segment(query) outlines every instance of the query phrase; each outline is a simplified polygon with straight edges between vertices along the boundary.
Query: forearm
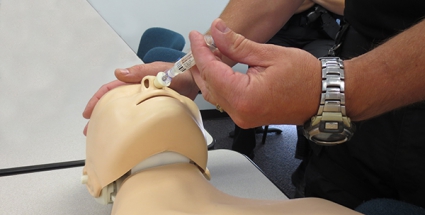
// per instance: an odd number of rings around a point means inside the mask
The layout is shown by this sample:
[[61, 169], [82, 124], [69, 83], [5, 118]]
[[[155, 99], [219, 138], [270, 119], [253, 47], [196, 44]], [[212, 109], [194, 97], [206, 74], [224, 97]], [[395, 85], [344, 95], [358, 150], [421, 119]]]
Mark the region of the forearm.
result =
[[311, 0], [304, 0], [300, 7], [297, 9], [295, 13], [297, 13], [295, 14], [303, 12], [314, 6], [316, 4]]
[[219, 17], [226, 23], [229, 28], [251, 40], [262, 43], [268, 41], [279, 30], [294, 13], [304, 0], [271, 0], [267, 1], [247, 0], [230, 0], [228, 4]]
[[382, 45], [371, 51], [365, 54], [353, 59], [345, 61], [346, 79], [346, 101], [347, 115], [351, 117], [355, 121], [367, 119], [397, 108], [402, 107], [420, 101], [425, 100], [425, 60], [425, 34], [425, 20], [398, 35]]
[[343, 15], [344, 10], [345, 6], [345, 0], [311, 0], [315, 3], [320, 5], [330, 11], [334, 13], [339, 15]]
[[[262, 43], [266, 42], [280, 30], [286, 22], [295, 12], [300, 6], [303, 0], [271, 0], [267, 1], [247, 0], [230, 0], [228, 4], [219, 17], [224, 20], [229, 28], [251, 40]], [[228, 59], [223, 59], [228, 65], [234, 65], [235, 63]]]

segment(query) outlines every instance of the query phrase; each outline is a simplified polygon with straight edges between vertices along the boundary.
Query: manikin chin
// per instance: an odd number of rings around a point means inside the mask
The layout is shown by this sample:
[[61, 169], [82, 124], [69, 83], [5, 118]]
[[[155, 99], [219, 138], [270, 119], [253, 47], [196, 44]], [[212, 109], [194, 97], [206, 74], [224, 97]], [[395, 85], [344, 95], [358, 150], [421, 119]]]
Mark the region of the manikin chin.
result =
[[202, 121], [199, 110], [194, 102], [169, 88], [158, 88], [153, 85], [155, 77], [147, 75], [140, 84], [122, 86], [110, 91], [101, 98], [94, 110], [89, 123], [86, 142], [86, 162], [83, 172], [82, 181], [86, 186], [90, 194], [99, 202], [103, 204], [113, 204], [112, 214], [130, 215], [135, 214], [218, 214], [222, 215], [279, 214], [358, 214], [356, 212], [326, 200], [315, 198], [306, 198], [290, 200], [263, 200], [242, 198], [229, 195], [218, 190], [209, 181], [210, 176], [207, 167], [207, 146]]

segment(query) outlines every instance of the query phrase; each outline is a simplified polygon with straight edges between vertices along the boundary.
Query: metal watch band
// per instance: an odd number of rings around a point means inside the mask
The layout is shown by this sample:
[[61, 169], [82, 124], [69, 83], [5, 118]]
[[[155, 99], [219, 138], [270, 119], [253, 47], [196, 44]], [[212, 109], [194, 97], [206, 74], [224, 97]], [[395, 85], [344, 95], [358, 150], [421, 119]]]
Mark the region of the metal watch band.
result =
[[319, 58], [322, 64], [322, 90], [320, 104], [317, 115], [322, 116], [321, 121], [327, 121], [324, 126], [326, 130], [331, 129], [337, 129], [335, 121], [335, 117], [340, 119], [337, 121], [341, 121], [341, 117], [346, 117], [345, 102], [345, 84], [344, 79], [345, 79], [343, 62], [340, 58], [332, 57]]
[[337, 57], [324, 57], [319, 59], [322, 64], [322, 90], [319, 108], [317, 114], [304, 124], [304, 135], [309, 139], [320, 145], [333, 145], [343, 143], [350, 139], [354, 132], [355, 128], [350, 119], [346, 116], [345, 101], [345, 78], [343, 61]]

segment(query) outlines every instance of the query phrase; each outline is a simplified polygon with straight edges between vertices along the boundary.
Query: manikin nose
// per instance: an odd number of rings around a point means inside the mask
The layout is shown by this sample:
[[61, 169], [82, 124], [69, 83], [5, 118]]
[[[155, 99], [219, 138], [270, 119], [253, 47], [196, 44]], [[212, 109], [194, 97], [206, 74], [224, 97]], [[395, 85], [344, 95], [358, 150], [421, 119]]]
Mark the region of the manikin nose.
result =
[[142, 93], [145, 92], [147, 92], [160, 89], [160, 88], [155, 87], [154, 83], [153, 85], [154, 80], [154, 76], [145, 76], [142, 80], [141, 89]]

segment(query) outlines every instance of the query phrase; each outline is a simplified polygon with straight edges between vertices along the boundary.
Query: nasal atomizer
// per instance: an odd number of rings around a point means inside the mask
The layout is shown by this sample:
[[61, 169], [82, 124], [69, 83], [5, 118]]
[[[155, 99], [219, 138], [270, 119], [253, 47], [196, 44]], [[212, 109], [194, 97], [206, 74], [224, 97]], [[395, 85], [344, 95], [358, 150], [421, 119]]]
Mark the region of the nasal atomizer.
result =
[[[155, 87], [160, 88], [162, 88], [170, 85], [173, 78], [179, 74], [184, 72], [189, 69], [193, 67], [196, 63], [191, 52], [191, 51], [184, 56], [175, 63], [173, 67], [168, 70], [164, 72], [159, 72], [156, 77], [154, 83]], [[217, 48], [212, 37], [210, 35], [206, 35], [205, 34], [204, 39], [207, 45], [210, 49], [211, 51], [215, 51]]]

